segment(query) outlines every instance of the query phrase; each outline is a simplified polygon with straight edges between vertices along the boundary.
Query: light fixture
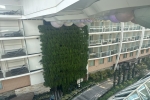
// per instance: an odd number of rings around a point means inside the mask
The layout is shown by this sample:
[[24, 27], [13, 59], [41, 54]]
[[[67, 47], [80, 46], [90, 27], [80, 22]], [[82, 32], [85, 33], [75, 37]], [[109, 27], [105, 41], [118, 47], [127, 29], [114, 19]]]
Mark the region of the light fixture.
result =
[[0, 8], [5, 9], [7, 7], [4, 5], [0, 5]]

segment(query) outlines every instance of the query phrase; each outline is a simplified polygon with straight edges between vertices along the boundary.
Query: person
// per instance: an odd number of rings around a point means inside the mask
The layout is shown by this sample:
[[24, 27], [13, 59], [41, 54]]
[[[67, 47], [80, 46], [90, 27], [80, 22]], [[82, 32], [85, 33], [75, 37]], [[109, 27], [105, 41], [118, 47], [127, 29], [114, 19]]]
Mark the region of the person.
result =
[[55, 100], [54, 93], [52, 96], [51, 94], [50, 100]]

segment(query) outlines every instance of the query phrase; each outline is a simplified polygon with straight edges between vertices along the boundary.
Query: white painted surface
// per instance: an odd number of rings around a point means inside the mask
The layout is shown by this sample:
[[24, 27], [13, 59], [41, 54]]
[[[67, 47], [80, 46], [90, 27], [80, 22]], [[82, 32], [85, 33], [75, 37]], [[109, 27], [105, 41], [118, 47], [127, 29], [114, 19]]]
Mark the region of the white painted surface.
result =
[[43, 25], [43, 21], [41, 20], [23, 20], [23, 24], [25, 32], [26, 37], [27, 36], [34, 35], [40, 35], [38, 27], [39, 25]]
[[23, 5], [24, 13], [24, 19], [32, 18], [42, 16], [56, 13], [73, 4], [77, 2], [78, 1], [80, 0], [23, 0], [22, 5]]
[[29, 64], [30, 70], [34, 70], [43, 68], [39, 61], [42, 59], [41, 56], [38, 56], [34, 57], [28, 58], [29, 60]]
[[41, 72], [37, 73], [30, 75], [30, 79], [31, 85], [34, 85], [39, 84], [44, 82], [43, 74], [44, 73]]
[[41, 47], [40, 43], [41, 45], [40, 39], [28, 39], [27, 38], [26, 43], [28, 54], [40, 53], [41, 51]]

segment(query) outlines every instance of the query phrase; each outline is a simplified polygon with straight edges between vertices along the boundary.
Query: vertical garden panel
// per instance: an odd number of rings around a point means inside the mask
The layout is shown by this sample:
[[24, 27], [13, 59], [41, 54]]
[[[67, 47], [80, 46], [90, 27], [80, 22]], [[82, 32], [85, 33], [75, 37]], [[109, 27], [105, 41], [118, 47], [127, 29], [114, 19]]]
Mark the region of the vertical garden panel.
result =
[[42, 49], [42, 54], [43, 54], [41, 62], [43, 64], [44, 72], [45, 86], [47, 86], [53, 88], [62, 87], [63, 91], [66, 91], [73, 83], [75, 84], [77, 79], [85, 77], [86, 73], [86, 68], [88, 57], [88, 30], [87, 26], [80, 28], [74, 25], [67, 27], [64, 26], [60, 28], [55, 28], [50, 25], [46, 24], [48, 25], [41, 25], [38, 27], [41, 33], [41, 39], [42, 45], [41, 43]]

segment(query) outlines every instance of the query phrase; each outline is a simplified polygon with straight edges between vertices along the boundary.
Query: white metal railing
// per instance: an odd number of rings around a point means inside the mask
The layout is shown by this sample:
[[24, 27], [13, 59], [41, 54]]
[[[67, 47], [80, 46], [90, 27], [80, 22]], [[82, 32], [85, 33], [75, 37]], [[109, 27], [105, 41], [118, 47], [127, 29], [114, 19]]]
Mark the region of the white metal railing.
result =
[[89, 53], [89, 59], [96, 58], [104, 57], [113, 55], [118, 53], [117, 49], [113, 49], [115, 50], [111, 50], [103, 52], [97, 52]]
[[142, 27], [139, 25], [125, 25], [124, 27], [124, 31], [135, 30], [142, 30]]
[[[5, 9], [0, 9], [0, 15], [23, 15], [23, 7], [19, 5], [3, 5], [2, 7]], [[11, 9], [10, 10], [10, 8], [11, 8]]]
[[135, 50], [136, 50], [140, 47], [138, 46], [132, 46], [134, 47], [122, 48], [121, 50], [122, 54], [124, 52], [129, 52]]
[[5, 79], [5, 77], [10, 77], [24, 74], [29, 73], [29, 70], [28, 65], [24, 64], [26, 65], [22, 65], [11, 68], [3, 70], [2, 71]]
[[90, 46], [93, 45], [102, 45], [109, 44], [116, 43], [120, 42], [120, 39], [118, 38], [113, 38], [111, 39], [107, 39], [93, 40], [89, 40], [89, 44]]
[[145, 39], [149, 39], [150, 37], [150, 35], [146, 35], [142, 38]]
[[139, 36], [134, 36], [130, 37], [125, 37], [123, 38], [123, 42], [130, 41], [140, 40], [142, 38]]
[[8, 50], [3, 50], [5, 51], [1, 53], [1, 58], [8, 58], [21, 56], [25, 56], [26, 54], [26, 48], [22, 48], [18, 49], [14, 49]]
[[[116, 31], [121, 31], [121, 26], [117, 25], [112, 25], [108, 26], [90, 26], [89, 31], [90, 33], [95, 32], [103, 32]], [[142, 27], [139, 25], [125, 25], [124, 27], [124, 31], [137, 30], [142, 30]]]
[[90, 26], [89, 31], [90, 33], [95, 32], [103, 32], [116, 31], [121, 31], [121, 27], [117, 25], [118, 26], [113, 25], [115, 26]]

